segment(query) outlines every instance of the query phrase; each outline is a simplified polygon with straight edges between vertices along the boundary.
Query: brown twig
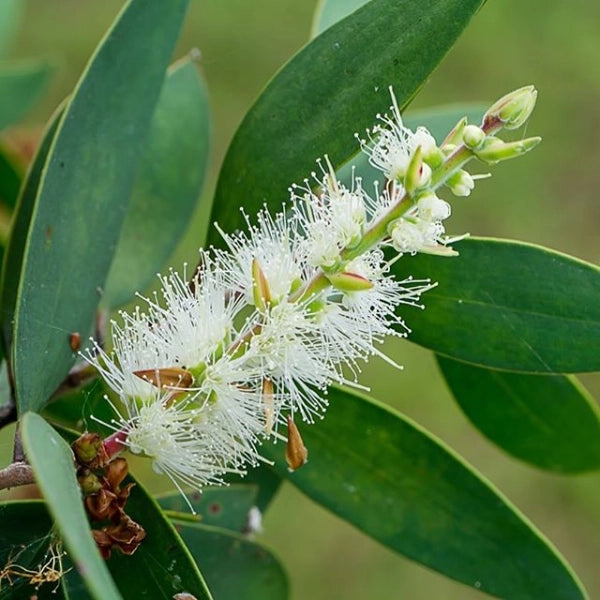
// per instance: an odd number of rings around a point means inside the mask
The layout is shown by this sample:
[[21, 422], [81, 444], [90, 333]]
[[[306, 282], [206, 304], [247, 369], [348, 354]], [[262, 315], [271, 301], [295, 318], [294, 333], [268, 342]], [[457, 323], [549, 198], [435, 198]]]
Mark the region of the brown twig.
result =
[[0, 470], [0, 489], [5, 489], [30, 484], [35, 482], [35, 480], [31, 466], [24, 462], [15, 462]]

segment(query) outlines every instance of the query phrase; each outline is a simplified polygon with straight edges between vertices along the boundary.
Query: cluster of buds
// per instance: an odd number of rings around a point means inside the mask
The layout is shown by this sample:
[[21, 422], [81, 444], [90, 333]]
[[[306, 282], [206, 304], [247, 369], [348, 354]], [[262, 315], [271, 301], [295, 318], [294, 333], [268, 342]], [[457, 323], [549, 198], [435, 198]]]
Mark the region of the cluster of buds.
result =
[[[192, 279], [172, 271], [161, 279], [161, 290], [154, 298], [144, 298], [145, 308], [122, 314], [121, 323], [112, 322], [112, 354], [96, 345], [85, 357], [101, 374], [112, 393], [111, 401], [117, 415], [109, 425], [116, 432], [102, 443], [106, 461], [125, 448], [151, 458], [156, 471], [167, 474], [179, 489], [223, 482], [228, 473], [243, 474], [249, 466], [261, 462], [260, 445], [265, 438], [285, 439], [288, 464], [292, 470], [305, 463], [308, 454], [293, 419], [298, 416], [308, 424], [323, 416], [327, 403], [327, 389], [333, 382], [357, 387], [361, 362], [375, 355], [385, 358], [379, 344], [388, 336], [406, 336], [409, 331], [397, 310], [403, 304], [420, 306], [420, 295], [435, 285], [428, 280], [395, 280], [389, 266], [404, 253], [423, 252], [454, 256], [443, 223], [451, 214], [450, 204], [436, 195], [444, 186], [457, 196], [469, 195], [477, 178], [462, 168], [475, 157], [491, 164], [524, 153], [538, 143], [539, 138], [505, 143], [495, 136], [503, 127], [512, 128], [525, 122], [535, 103], [536, 91], [529, 86], [504, 97], [488, 111], [480, 128], [460, 121], [440, 146], [424, 127], [414, 132], [404, 126], [394, 95], [391, 116], [378, 116], [378, 122], [359, 143], [373, 165], [383, 173], [387, 183], [370, 195], [357, 175], [348, 186], [341, 184], [329, 159], [318, 161], [318, 170], [307, 180], [290, 188], [291, 208], [274, 216], [264, 209], [244, 232], [222, 233], [226, 249], [204, 252]], [[110, 506], [118, 508], [121, 496], [116, 485], [102, 488], [116, 498]]]
[[99, 435], [92, 433], [86, 433], [76, 440], [72, 447], [77, 464], [77, 478], [84, 497], [84, 505], [92, 523], [97, 523], [102, 526], [91, 531], [104, 559], [109, 558], [114, 547], [128, 555], [134, 553], [146, 535], [144, 529], [126, 514], [125, 508], [131, 489], [136, 484], [132, 483], [121, 486], [128, 472], [128, 465], [124, 458], [112, 456], [110, 445], [105, 445]]

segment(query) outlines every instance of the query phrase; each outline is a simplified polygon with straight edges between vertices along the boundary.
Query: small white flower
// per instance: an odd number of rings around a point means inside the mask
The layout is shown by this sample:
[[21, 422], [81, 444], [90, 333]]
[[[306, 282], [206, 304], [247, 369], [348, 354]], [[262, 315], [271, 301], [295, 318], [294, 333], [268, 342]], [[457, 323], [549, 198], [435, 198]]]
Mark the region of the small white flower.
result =
[[422, 229], [413, 220], [409, 220], [404, 218], [400, 218], [392, 224], [389, 232], [392, 245], [399, 253], [409, 253], [413, 254], [421, 250], [426, 241]]
[[453, 194], [460, 197], [464, 197], [469, 196], [475, 185], [474, 177], [466, 171], [462, 169], [453, 174], [453, 176], [448, 180], [447, 184], [450, 188]]
[[279, 302], [285, 299], [303, 278], [306, 267], [305, 257], [298, 254], [299, 248], [293, 241], [292, 229], [285, 214], [279, 213], [274, 219], [266, 209], [259, 213], [256, 225], [251, 225], [247, 218], [249, 233], [241, 232], [231, 235], [220, 232], [229, 249], [228, 253], [216, 250], [219, 269], [223, 270], [225, 283], [233, 293], [241, 293], [248, 304], [253, 305], [254, 282], [252, 272], [253, 261], [257, 259], [268, 283], [272, 301]]
[[447, 219], [451, 214], [451, 207], [449, 203], [439, 198], [433, 193], [429, 193], [418, 200], [417, 204], [418, 214], [419, 218], [428, 221], [441, 221]]
[[318, 192], [312, 192], [309, 180], [305, 181], [303, 186], [292, 185], [290, 189], [293, 206], [293, 215], [292, 219], [299, 247], [301, 247], [309, 265], [327, 270], [338, 266], [341, 253], [345, 248], [354, 246], [361, 239], [367, 219], [366, 195], [362, 189], [360, 180], [353, 178], [350, 190], [336, 180], [334, 169], [326, 156], [327, 169], [318, 161], [322, 175], [320, 180], [315, 172], [312, 177], [318, 185]]
[[180, 491], [182, 485], [198, 489], [205, 484], [218, 484], [223, 482], [223, 476], [228, 473], [244, 473], [241, 464], [236, 464], [235, 456], [243, 456], [243, 452], [233, 453], [230, 440], [223, 441], [214, 435], [211, 427], [206, 418], [206, 406], [193, 407], [186, 402], [172, 402], [170, 391], [166, 393], [155, 388], [154, 398], [141, 401], [130, 400], [125, 405], [125, 415], [114, 421], [111, 427], [124, 433], [124, 442], [132, 453], [145, 455], [152, 459], [153, 467], [156, 472], [166, 474]]
[[[399, 108], [392, 87], [390, 93], [392, 98], [391, 117], [387, 115], [377, 115], [379, 123], [374, 126], [372, 130], [367, 130], [367, 140], [358, 138], [362, 149], [368, 156], [370, 164], [384, 173], [387, 179], [401, 183], [407, 171], [411, 158], [416, 150], [420, 145], [424, 158], [430, 157], [437, 148], [433, 136], [422, 126], [415, 132], [404, 126]], [[428, 178], [425, 173], [425, 183]], [[424, 164], [424, 168], [430, 168]], [[432, 171], [429, 170], [429, 178]]]

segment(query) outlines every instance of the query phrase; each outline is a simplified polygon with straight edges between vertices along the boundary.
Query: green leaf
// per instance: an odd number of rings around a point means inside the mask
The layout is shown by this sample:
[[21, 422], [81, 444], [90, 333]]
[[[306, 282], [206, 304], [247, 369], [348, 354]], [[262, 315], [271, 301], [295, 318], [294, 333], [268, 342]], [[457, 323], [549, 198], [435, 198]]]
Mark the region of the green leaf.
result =
[[80, 388], [66, 391], [55, 399], [45, 405], [40, 414], [53, 423], [73, 431], [82, 432], [86, 430], [92, 430], [105, 436], [109, 435], [114, 431], [98, 422], [110, 423], [115, 416], [114, 410], [106, 399], [106, 395], [110, 393], [108, 388], [101, 379], [95, 379], [86, 383]]
[[0, 91], [0, 130], [18, 121], [29, 111], [45, 89], [49, 81], [53, 68], [48, 62], [37, 60], [29, 60], [25, 61], [15, 62], [0, 67]]
[[455, 258], [445, 258], [428, 255], [405, 256], [393, 266], [392, 271], [397, 278], [430, 278], [439, 284], [421, 298], [426, 310], [404, 306], [402, 313], [411, 329], [410, 340], [451, 358], [500, 369], [542, 373], [561, 373], [595, 371], [600, 369], [600, 268], [575, 258], [534, 245], [503, 240], [469, 238], [454, 246], [461, 254]]
[[19, 410], [39, 410], [67, 373], [74, 357], [69, 342], [70, 332], [78, 332], [84, 340], [92, 326], [94, 314], [118, 238], [140, 155], [188, 1], [173, 0], [166, 11], [163, 0], [130, 0], [99, 47], [81, 78], [61, 120], [48, 156], [33, 209], [22, 261], [14, 321], [14, 342], [12, 350], [12, 364]]
[[315, 37], [365, 4], [370, 0], [320, 0], [316, 8], [311, 29], [311, 37]]
[[[336, 166], [342, 164], [357, 151], [354, 133], [372, 125], [376, 115], [390, 105], [388, 86], [393, 85], [400, 106], [406, 105], [449, 49], [484, 1], [480, 0], [433, 0], [425, 4], [407, 0], [373, 0], [317, 37], [294, 57], [273, 79], [248, 113], [239, 128], [228, 151], [220, 174], [211, 221], [217, 220], [223, 229], [230, 232], [245, 223], [237, 208], [242, 202], [247, 213], [253, 216], [265, 203], [279, 209], [291, 183], [303, 180], [315, 167], [315, 159], [326, 152]], [[211, 231], [209, 243], [219, 243], [218, 233]]]
[[516, 508], [468, 465], [441, 442], [408, 419], [376, 402], [334, 387], [329, 394], [330, 407], [324, 420], [311, 426], [298, 425], [309, 454], [308, 464], [289, 474], [284, 458], [284, 444], [263, 446], [264, 454], [276, 461], [276, 469], [310, 497], [388, 547], [448, 576], [489, 594], [512, 599], [551, 598], [555, 600], [584, 598], [585, 594], [575, 576], [554, 548]]
[[[216, 526], [233, 531], [242, 532], [247, 522], [250, 509], [255, 506], [258, 494], [258, 485], [235, 484], [225, 487], [206, 487], [201, 492], [193, 492], [186, 497], [193, 508], [197, 518], [205, 525]], [[158, 504], [164, 509], [184, 513], [189, 513], [189, 505], [179, 491], [162, 494], [157, 497]]]
[[126, 507], [127, 513], [146, 530], [147, 537], [132, 556], [124, 556], [114, 552], [108, 562], [109, 569], [121, 593], [124, 598], [148, 598], [166, 600], [172, 600], [175, 594], [185, 592], [191, 593], [198, 600], [211, 600], [212, 596], [192, 556], [178, 535], [174, 527], [165, 516], [159, 506], [148, 494], [138, 481], [132, 491]]
[[[46, 582], [37, 589], [27, 578], [17, 575], [24, 573], [23, 568], [34, 572], [38, 571], [38, 566], [45, 564], [50, 556], [45, 556], [52, 546], [55, 554], [59, 554], [56, 544], [57, 540], [53, 534], [53, 523], [43, 502], [39, 501], [20, 501], [0, 504], [3, 522], [0, 531], [0, 571], [6, 569], [9, 564], [13, 564], [13, 573], [0, 580], [0, 600], [13, 600], [17, 598], [35, 598], [39, 600], [61, 600], [68, 597], [63, 593], [62, 581]], [[68, 569], [67, 560], [63, 557], [63, 569]], [[58, 571], [58, 564], [54, 568]]]
[[0, 3], [0, 57], [4, 57], [14, 37], [22, 15], [25, 4], [23, 0], [2, 0]]
[[68, 551], [79, 572], [84, 579], [92, 595], [99, 600], [117, 600], [121, 597], [97, 548], [91, 533], [83, 506], [80, 489], [75, 474], [75, 470], [71, 451], [68, 445], [52, 427], [46, 423], [44, 419], [34, 413], [28, 412], [23, 417], [21, 423], [22, 440], [26, 455], [34, 471], [36, 480]]
[[269, 549], [238, 534], [215, 527], [178, 521], [176, 526], [195, 559], [201, 567], [215, 598], [222, 600], [285, 600], [289, 597], [288, 581], [282, 566]]
[[121, 232], [119, 242], [104, 290], [102, 305], [112, 308], [130, 301], [134, 293], [146, 289], [156, 277], [156, 273], [162, 269], [188, 226], [202, 187], [208, 159], [210, 126], [207, 89], [198, 69], [191, 58], [175, 64], [169, 72], [159, 99], [141, 161], [141, 166], [136, 179], [130, 204]]
[[14, 160], [6, 150], [5, 148], [0, 147], [0, 203], [4, 205], [4, 208], [12, 209], [15, 207], [21, 182], [21, 177], [20, 170], [14, 162]]
[[33, 160], [30, 165], [18, 199], [10, 236], [3, 262], [2, 273], [0, 283], [0, 311], [2, 327], [2, 342], [5, 350], [10, 347], [12, 337], [13, 323], [19, 280], [27, 238], [27, 232], [29, 227], [42, 174], [52, 142], [64, 110], [64, 105], [58, 108], [50, 119], [47, 125]]
[[525, 461], [542, 468], [565, 473], [578, 473], [600, 468], [600, 412], [594, 400], [585, 389], [574, 377], [561, 375], [534, 375], [492, 370], [467, 364], [438, 356], [439, 366], [456, 400], [469, 419], [482, 433], [507, 452]]

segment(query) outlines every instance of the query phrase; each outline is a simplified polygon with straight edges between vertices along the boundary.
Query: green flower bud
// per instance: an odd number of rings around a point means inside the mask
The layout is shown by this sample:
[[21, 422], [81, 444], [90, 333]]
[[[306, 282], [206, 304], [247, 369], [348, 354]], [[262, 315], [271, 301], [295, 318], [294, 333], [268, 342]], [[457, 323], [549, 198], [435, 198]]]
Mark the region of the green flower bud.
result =
[[372, 288], [374, 284], [366, 278], [354, 273], [343, 272], [341, 273], [326, 275], [326, 276], [330, 283], [337, 289], [344, 292], [364, 291]]
[[541, 138], [539, 136], [513, 142], [505, 142], [496, 137], [491, 137], [486, 140], [480, 149], [474, 151], [475, 155], [481, 160], [488, 163], [494, 163], [513, 158], [524, 154], [532, 149], [539, 144]]
[[490, 107], [484, 116], [482, 128], [487, 129], [499, 122], [500, 126], [509, 129], [516, 129], [525, 123], [531, 114], [535, 105], [537, 97], [537, 91], [532, 84], [516, 90], [502, 97]]
[[485, 138], [485, 133], [480, 127], [473, 125], [468, 125], [464, 128], [463, 135], [463, 140], [465, 145], [469, 148], [474, 150], [478, 148], [483, 142]]

